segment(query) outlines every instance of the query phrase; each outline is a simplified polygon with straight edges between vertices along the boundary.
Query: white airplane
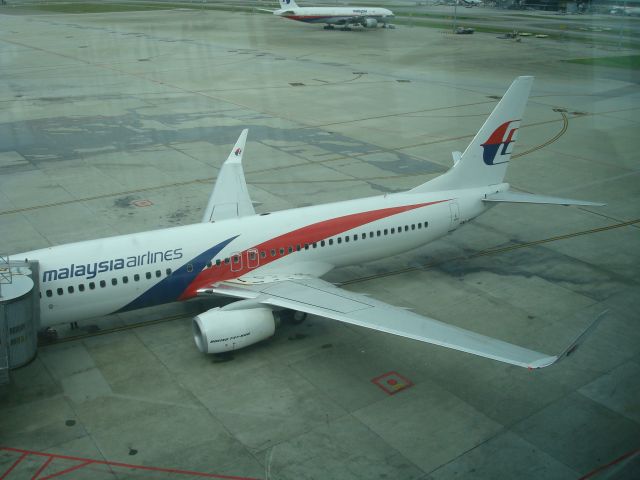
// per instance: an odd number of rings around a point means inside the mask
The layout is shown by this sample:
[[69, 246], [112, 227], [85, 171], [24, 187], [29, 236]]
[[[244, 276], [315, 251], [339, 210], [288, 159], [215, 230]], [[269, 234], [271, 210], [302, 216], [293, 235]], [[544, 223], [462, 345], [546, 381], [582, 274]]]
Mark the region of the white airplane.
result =
[[537, 368], [548, 366], [569, 355], [595, 326], [602, 314], [560, 355], [546, 355], [441, 322], [338, 287], [319, 278], [334, 268], [375, 260], [416, 248], [446, 235], [500, 202], [576, 205], [602, 205], [589, 202], [512, 192], [503, 180], [534, 77], [517, 78], [464, 152], [454, 152], [454, 166], [442, 175], [405, 192], [268, 213], [256, 214], [250, 199], [241, 162], [248, 131], [244, 130], [220, 171], [201, 223], [185, 226], [60, 245], [19, 254], [14, 257], [40, 261], [41, 328], [205, 295], [238, 300], [199, 314], [192, 320], [195, 344], [203, 353], [218, 353], [236, 350], [273, 336], [278, 315], [285, 314], [302, 318], [308, 313], [486, 357], [522, 367]]
[[326, 24], [323, 29], [333, 29], [335, 25], [342, 26], [342, 30], [350, 30], [351, 25], [360, 25], [366, 28], [374, 28], [381, 24], [383, 28], [390, 27], [388, 23], [394, 16], [393, 12], [385, 8], [367, 7], [299, 7], [294, 0], [279, 0], [281, 8], [275, 11], [267, 10], [278, 16], [308, 23], [315, 23]]
[[484, 4], [483, 0], [460, 0], [465, 6], [470, 8], [476, 6], [480, 6]]

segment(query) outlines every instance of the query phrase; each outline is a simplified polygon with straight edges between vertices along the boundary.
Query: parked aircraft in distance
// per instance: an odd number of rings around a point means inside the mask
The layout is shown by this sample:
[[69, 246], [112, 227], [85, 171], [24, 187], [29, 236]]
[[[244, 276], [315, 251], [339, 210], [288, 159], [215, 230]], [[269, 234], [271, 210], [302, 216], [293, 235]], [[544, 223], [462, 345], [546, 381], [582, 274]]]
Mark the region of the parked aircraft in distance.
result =
[[301, 7], [296, 4], [295, 0], [279, 0], [280, 5], [280, 9], [274, 11], [268, 10], [275, 15], [290, 19], [308, 23], [314, 23], [325, 24], [324, 29], [334, 29], [335, 26], [341, 26], [343, 30], [350, 30], [351, 26], [355, 26], [359, 25], [368, 28], [374, 28], [380, 25], [384, 28], [394, 28], [388, 22], [395, 17], [393, 12], [385, 8], [371, 7]]
[[460, 0], [462, 4], [463, 4], [467, 7], [481, 6], [484, 3], [483, 0]]
[[444, 174], [404, 192], [256, 215], [248, 191], [241, 163], [248, 131], [244, 130], [221, 168], [201, 223], [185, 226], [79, 242], [22, 253], [15, 257], [39, 260], [42, 327], [202, 296], [224, 297], [238, 301], [200, 313], [192, 320], [195, 344], [204, 354], [238, 350], [274, 335], [277, 314], [302, 317], [311, 314], [418, 340], [529, 368], [546, 367], [571, 354], [589, 331], [593, 330], [601, 315], [561, 355], [549, 356], [426, 317], [338, 287], [319, 278], [336, 267], [362, 263], [411, 250], [444, 236], [501, 202], [577, 205], [602, 205], [582, 201], [512, 192], [503, 181], [534, 77], [518, 77], [465, 150], [453, 153], [455, 165]]

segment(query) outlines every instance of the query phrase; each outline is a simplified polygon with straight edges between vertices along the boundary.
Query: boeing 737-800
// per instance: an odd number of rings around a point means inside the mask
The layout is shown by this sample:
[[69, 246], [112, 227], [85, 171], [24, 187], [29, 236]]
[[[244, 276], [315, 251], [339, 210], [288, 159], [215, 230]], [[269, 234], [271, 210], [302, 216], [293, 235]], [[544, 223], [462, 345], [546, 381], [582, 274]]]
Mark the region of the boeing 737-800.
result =
[[528, 368], [545, 368], [572, 352], [598, 319], [560, 355], [550, 356], [440, 322], [335, 286], [319, 278], [334, 268], [383, 258], [416, 248], [444, 236], [501, 202], [594, 205], [588, 202], [512, 192], [503, 180], [533, 80], [532, 76], [517, 78], [463, 153], [454, 153], [455, 165], [444, 174], [405, 192], [257, 215], [249, 195], [241, 162], [248, 133], [244, 130], [219, 173], [201, 223], [178, 227], [55, 246], [15, 255], [40, 262], [41, 328], [201, 296], [217, 296], [237, 300], [201, 313], [192, 320], [196, 346], [205, 354], [236, 350], [273, 336], [278, 312], [311, 314], [451, 348]]
[[310, 23], [315, 23], [326, 24], [324, 29], [333, 29], [335, 25], [343, 26], [343, 30], [348, 30], [353, 25], [360, 25], [366, 28], [374, 28], [381, 24], [384, 29], [389, 25], [388, 23], [394, 16], [393, 12], [385, 8], [369, 7], [299, 7], [294, 0], [279, 0], [280, 4], [280, 10], [270, 11], [275, 15], [294, 20]]

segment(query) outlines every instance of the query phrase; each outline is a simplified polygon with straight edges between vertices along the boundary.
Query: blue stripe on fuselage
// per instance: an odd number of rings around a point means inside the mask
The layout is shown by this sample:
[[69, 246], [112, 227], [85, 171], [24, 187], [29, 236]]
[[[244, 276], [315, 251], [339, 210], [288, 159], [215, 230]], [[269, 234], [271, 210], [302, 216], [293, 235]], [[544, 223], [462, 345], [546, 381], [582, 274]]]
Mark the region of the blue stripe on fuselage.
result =
[[[203, 269], [208, 262], [213, 258], [226, 246], [238, 236], [236, 235], [212, 247], [186, 263], [129, 303], [114, 313], [118, 313], [131, 310], [177, 301], [183, 292]], [[188, 271], [188, 265], [191, 265], [191, 271]], [[165, 275], [164, 268], [162, 274]]]

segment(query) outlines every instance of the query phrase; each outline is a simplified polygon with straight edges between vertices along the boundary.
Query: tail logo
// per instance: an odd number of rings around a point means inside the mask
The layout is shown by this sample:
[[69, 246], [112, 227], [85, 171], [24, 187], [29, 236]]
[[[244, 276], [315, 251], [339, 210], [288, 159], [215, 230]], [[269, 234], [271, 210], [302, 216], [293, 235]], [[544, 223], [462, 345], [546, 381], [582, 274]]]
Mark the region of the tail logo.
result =
[[508, 158], [501, 161], [496, 161], [496, 157], [499, 155], [500, 157], [511, 154], [511, 150], [510, 147], [515, 141], [514, 137], [519, 127], [519, 120], [515, 120], [506, 122], [499, 126], [490, 136], [485, 143], [481, 144], [484, 150], [483, 155], [484, 163], [489, 166], [508, 162]]

